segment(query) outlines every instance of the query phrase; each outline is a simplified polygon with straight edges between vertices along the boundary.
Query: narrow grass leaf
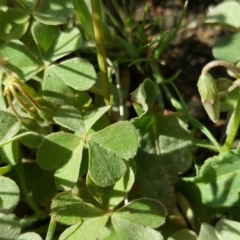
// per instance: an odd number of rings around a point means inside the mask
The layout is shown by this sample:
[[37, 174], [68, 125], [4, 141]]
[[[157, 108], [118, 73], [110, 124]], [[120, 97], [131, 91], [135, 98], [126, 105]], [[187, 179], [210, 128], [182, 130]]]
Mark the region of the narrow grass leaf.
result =
[[80, 1], [76, 0], [72, 0], [72, 3], [79, 19], [82, 26], [86, 34], [86, 35], [90, 41], [96, 40], [95, 39], [94, 30], [93, 25], [92, 16], [89, 10], [85, 1], [85, 0]]

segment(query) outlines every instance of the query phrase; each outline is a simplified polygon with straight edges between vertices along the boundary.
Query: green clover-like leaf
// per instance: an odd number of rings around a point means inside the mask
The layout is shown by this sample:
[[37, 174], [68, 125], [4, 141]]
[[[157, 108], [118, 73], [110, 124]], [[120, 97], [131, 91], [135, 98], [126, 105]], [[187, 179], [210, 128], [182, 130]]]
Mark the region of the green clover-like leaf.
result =
[[87, 219], [92, 218], [99, 217], [105, 215], [104, 211], [100, 209], [95, 207], [92, 205], [85, 202], [81, 199], [75, 195], [69, 192], [65, 192], [57, 195], [53, 200], [53, 202], [51, 206], [51, 212], [55, 214], [56, 214], [56, 220], [62, 224], [71, 225], [82, 222]]

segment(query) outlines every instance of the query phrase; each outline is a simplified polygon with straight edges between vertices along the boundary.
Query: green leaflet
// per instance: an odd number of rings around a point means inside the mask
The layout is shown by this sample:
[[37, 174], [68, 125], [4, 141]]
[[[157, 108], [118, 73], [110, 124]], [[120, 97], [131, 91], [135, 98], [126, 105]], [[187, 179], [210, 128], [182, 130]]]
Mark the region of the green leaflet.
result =
[[186, 171], [191, 164], [192, 159], [191, 148], [191, 134], [181, 126], [178, 113], [168, 113], [154, 103], [154, 97], [153, 88], [155, 85], [151, 84], [150, 80], [145, 80], [139, 87], [138, 91], [136, 90], [133, 97], [134, 101], [142, 106], [142, 114], [138, 117], [132, 120], [132, 121], [138, 132], [140, 143], [139, 149], [135, 158], [137, 165], [136, 181], [139, 183], [139, 191], [143, 196], [159, 200], [171, 211], [171, 210], [175, 204], [174, 198], [175, 198], [173, 186], [177, 179], [178, 173]]
[[[0, 197], [1, 201], [0, 206], [0, 213], [11, 213], [14, 209], [18, 203], [20, 196], [20, 192], [18, 187], [14, 181], [6, 177], [0, 176]], [[1, 236], [0, 238], [1, 240]]]
[[91, 218], [99, 217], [104, 215], [105, 213], [104, 211], [92, 205], [85, 202], [81, 199], [75, 195], [69, 192], [65, 192], [58, 194], [53, 200], [53, 202], [51, 206], [51, 212], [57, 215], [56, 216], [57, 221], [63, 224], [70, 225], [81, 222], [84, 220]]
[[228, 2], [223, 2], [218, 4], [208, 13], [207, 17], [204, 22], [204, 23], [211, 24], [219, 24], [228, 28], [230, 27], [239, 28], [240, 28], [240, 6], [239, 2], [235, 1], [226, 1]]
[[8, 112], [2, 111], [0, 111], [0, 142], [3, 142], [10, 139], [19, 131], [20, 127], [20, 123], [18, 119], [12, 114]]
[[3, 57], [7, 59], [7, 63], [4, 65], [12, 72], [13, 76], [14, 76], [22, 80], [22, 81], [26, 81], [28, 80], [35, 75], [41, 70], [42, 70], [42, 63], [37, 59], [35, 57], [23, 43], [18, 40], [13, 40], [5, 44], [0, 47], [0, 55]]
[[17, 239], [20, 234], [21, 230], [20, 226], [19, 221], [15, 214], [6, 214], [0, 213], [0, 239], [8, 240]]
[[35, 42], [39, 49], [42, 58], [46, 63], [50, 63], [57, 60], [58, 59], [78, 49], [82, 41], [82, 38], [80, 32], [77, 28], [73, 28], [62, 31], [61, 32], [60, 27], [56, 26], [50, 26], [39, 22], [35, 22], [32, 27], [31, 31]]
[[159, 201], [151, 199], [145, 198], [139, 198], [141, 199], [137, 199], [130, 202], [126, 205], [114, 212], [113, 217], [119, 219], [129, 221], [129, 222], [145, 226], [152, 228], [156, 228], [163, 224], [165, 222], [166, 212], [165, 208], [163, 206]]
[[68, 0], [64, 1], [64, 5], [57, 0], [49, 0], [47, 1], [43, 1], [38, 4], [38, 9], [34, 11], [34, 15], [33, 13], [34, 18], [43, 23], [47, 25], [58, 25], [66, 23], [68, 18], [72, 17], [74, 12], [72, 4], [70, 0]]
[[0, 33], [0, 39], [5, 41], [9, 41], [13, 39], [20, 39], [26, 31], [28, 27], [29, 23], [28, 21], [30, 16], [27, 12], [22, 9], [11, 8], [4, 6], [5, 7], [0, 7], [0, 20], [1, 24]]
[[[240, 149], [236, 149], [219, 155], [211, 158], [207, 159], [200, 170], [199, 176], [192, 178], [185, 178], [180, 185], [180, 189], [184, 194], [189, 201], [194, 203], [198, 199], [204, 204], [209, 206], [220, 207], [230, 207], [237, 201], [238, 197], [238, 191], [240, 182], [240, 178], [238, 173], [240, 170], [240, 163], [239, 159], [240, 155]], [[199, 193], [202, 196], [199, 199]]]
[[72, 159], [77, 158], [78, 158], [80, 162], [80, 153], [78, 147], [80, 143], [80, 138], [71, 134], [62, 132], [57, 132], [59, 133], [53, 133], [47, 136], [43, 141], [38, 149], [36, 159], [38, 163], [43, 169], [50, 170], [54, 170], [63, 167], [66, 163]]
[[98, 132], [91, 134], [87, 139], [89, 147], [89, 173], [92, 180], [98, 185], [102, 187], [106, 187], [112, 185], [119, 180], [123, 176], [127, 169], [126, 165], [123, 160], [127, 160], [135, 156], [138, 145], [138, 139], [136, 131], [133, 125], [129, 122], [122, 121], [111, 125]]
[[66, 229], [60, 236], [59, 240], [67, 240], [78, 239], [80, 235], [81, 236], [81, 240], [90, 240], [97, 239], [101, 233], [108, 220], [109, 217], [107, 216], [103, 216], [101, 217], [91, 218], [87, 220], [82, 223], [78, 223]]

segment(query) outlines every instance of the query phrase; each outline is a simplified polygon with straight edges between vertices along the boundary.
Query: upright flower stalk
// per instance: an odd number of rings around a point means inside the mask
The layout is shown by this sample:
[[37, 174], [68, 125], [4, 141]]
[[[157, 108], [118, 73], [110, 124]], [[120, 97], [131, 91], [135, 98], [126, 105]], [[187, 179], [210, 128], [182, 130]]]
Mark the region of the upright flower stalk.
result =
[[104, 101], [106, 105], [110, 105], [110, 97], [109, 82], [107, 68], [107, 59], [106, 54], [105, 41], [103, 31], [102, 19], [101, 2], [100, 0], [91, 0], [92, 12], [94, 31], [96, 44], [97, 54], [98, 63], [100, 71], [99, 75], [103, 90]]

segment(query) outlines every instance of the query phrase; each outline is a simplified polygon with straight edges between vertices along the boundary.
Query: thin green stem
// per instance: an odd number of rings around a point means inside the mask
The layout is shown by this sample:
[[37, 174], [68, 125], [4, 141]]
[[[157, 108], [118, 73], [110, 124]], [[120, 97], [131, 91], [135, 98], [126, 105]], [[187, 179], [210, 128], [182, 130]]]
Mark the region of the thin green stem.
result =
[[221, 148], [219, 144], [210, 131], [195, 118], [190, 114], [184, 101], [181, 95], [176, 86], [172, 83], [170, 83], [173, 87], [178, 96], [179, 100], [180, 98], [181, 105], [183, 109], [183, 110], [188, 116], [188, 118], [192, 125], [199, 129], [214, 145], [219, 152], [221, 152]]
[[193, 141], [193, 145], [197, 147], [199, 147], [207, 149], [211, 151], [217, 152], [218, 154], [219, 150], [216, 146], [215, 146], [208, 143], [204, 142], [203, 141], [194, 139]]
[[56, 225], [56, 216], [54, 213], [51, 217], [47, 233], [45, 240], [52, 240], [54, 236]]
[[222, 148], [222, 152], [224, 152], [229, 151], [229, 150], [231, 147], [237, 133], [239, 127], [240, 121], [240, 92], [239, 90], [238, 100], [235, 108], [230, 118], [227, 128], [226, 132], [227, 136], [227, 137], [224, 144]]
[[1, 147], [9, 143], [17, 140], [22, 138], [23, 137], [33, 134], [35, 134], [35, 132], [26, 132], [15, 136], [12, 138], [7, 140], [0, 143], [0, 147]]
[[154, 53], [155, 58], [158, 59], [165, 50], [172, 42], [175, 38], [177, 34], [181, 27], [182, 21], [184, 18], [187, 12], [188, 2], [188, 0], [186, 0], [184, 5], [182, 13], [179, 21], [177, 25], [172, 33], [167, 39], [167, 40], [162, 42], [159, 46], [160, 47], [156, 49]]
[[215, 67], [223, 67], [228, 69], [232, 71], [238, 75], [239, 77], [240, 75], [240, 69], [239, 69], [233, 64], [225, 61], [219, 60], [215, 60], [213, 61], [212, 61], [205, 65], [203, 69], [202, 70], [202, 75], [206, 75], [210, 69], [214, 68]]
[[110, 89], [108, 76], [107, 67], [107, 61], [105, 43], [103, 31], [102, 19], [101, 2], [100, 0], [91, 0], [92, 11], [93, 21], [94, 30], [96, 43], [97, 55], [98, 63], [100, 71], [100, 74], [99, 74], [103, 90], [103, 94], [105, 103], [106, 105], [110, 105]]
[[28, 99], [37, 110], [41, 110], [41, 108], [39, 104], [32, 98], [22, 86], [22, 85], [17, 82], [15, 82], [13, 83], [16, 88]]
[[21, 118], [19, 114], [17, 112], [12, 102], [11, 94], [10, 93], [10, 89], [7, 87], [6, 87], [4, 92], [4, 96], [6, 96], [7, 100], [8, 103], [11, 109], [17, 118], [19, 119]]
[[45, 214], [44, 214], [40, 216], [39, 214], [35, 214], [29, 217], [21, 219], [20, 221], [20, 225], [22, 229], [23, 228], [29, 227], [37, 222], [41, 219], [43, 219], [49, 216], [48, 215], [47, 213]]
[[28, 112], [30, 112], [29, 108], [27, 106], [22, 100], [19, 96], [19, 95], [16, 91], [14, 87], [11, 85], [10, 84], [9, 88], [12, 94], [18, 102], [22, 107], [23, 108]]

